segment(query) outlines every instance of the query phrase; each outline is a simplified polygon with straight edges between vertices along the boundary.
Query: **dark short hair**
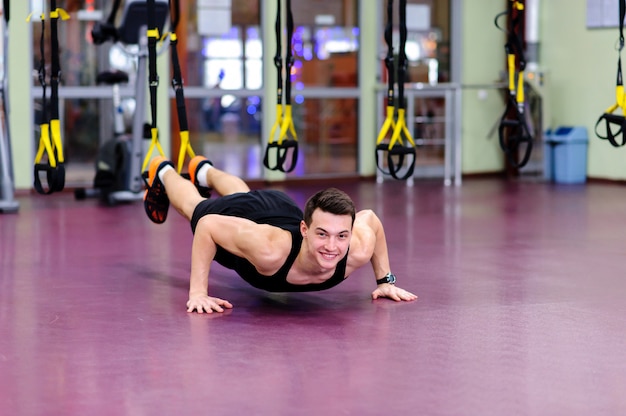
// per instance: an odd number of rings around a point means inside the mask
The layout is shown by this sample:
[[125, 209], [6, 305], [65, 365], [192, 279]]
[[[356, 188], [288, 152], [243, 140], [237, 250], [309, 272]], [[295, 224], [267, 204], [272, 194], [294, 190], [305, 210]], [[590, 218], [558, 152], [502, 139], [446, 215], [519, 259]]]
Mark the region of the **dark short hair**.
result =
[[311, 226], [313, 212], [318, 208], [325, 212], [336, 215], [350, 215], [352, 220], [352, 224], [354, 223], [356, 212], [354, 203], [350, 197], [344, 192], [335, 188], [329, 188], [318, 192], [310, 197], [306, 203], [304, 211], [304, 221], [307, 226]]

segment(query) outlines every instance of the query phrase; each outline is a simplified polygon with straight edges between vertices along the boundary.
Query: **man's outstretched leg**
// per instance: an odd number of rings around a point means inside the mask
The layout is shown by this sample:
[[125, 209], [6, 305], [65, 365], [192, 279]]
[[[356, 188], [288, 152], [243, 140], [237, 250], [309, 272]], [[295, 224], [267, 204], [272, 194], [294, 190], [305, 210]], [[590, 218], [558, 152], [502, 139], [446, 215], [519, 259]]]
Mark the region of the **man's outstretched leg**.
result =
[[202, 156], [196, 156], [189, 164], [190, 181], [179, 175], [175, 170], [172, 163], [163, 157], [158, 156], [152, 160], [148, 172], [148, 188], [144, 197], [144, 205], [148, 216], [154, 223], [162, 223], [166, 220], [170, 202], [178, 212], [189, 220], [192, 216], [196, 206], [204, 199], [198, 191], [197, 186], [213, 188], [219, 195], [227, 195], [239, 192], [249, 192], [249, 188], [242, 179], [213, 167], [208, 159]]
[[211, 162], [205, 156], [195, 156], [189, 163], [189, 173], [191, 182], [198, 187], [207, 187], [213, 189], [221, 196], [242, 192], [249, 192], [250, 190], [247, 184], [239, 177], [232, 175], [213, 167]]

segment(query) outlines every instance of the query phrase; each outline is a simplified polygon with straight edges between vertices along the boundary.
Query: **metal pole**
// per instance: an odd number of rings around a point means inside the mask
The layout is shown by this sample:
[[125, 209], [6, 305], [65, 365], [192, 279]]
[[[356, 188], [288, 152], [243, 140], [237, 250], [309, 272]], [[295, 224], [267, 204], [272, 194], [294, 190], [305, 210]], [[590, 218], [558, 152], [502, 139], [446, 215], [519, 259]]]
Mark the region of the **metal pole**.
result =
[[0, 68], [0, 105], [2, 109], [0, 116], [0, 187], [0, 213], [13, 213], [18, 211], [19, 207], [19, 203], [14, 200], [14, 190], [10, 142], [9, 115], [8, 90], [7, 67], [8, 51], [8, 28], [9, 12], [8, 8], [9, 2], [6, 0], [3, 3], [3, 19], [2, 24], [4, 25], [3, 32], [1, 49], [3, 54], [2, 68]]

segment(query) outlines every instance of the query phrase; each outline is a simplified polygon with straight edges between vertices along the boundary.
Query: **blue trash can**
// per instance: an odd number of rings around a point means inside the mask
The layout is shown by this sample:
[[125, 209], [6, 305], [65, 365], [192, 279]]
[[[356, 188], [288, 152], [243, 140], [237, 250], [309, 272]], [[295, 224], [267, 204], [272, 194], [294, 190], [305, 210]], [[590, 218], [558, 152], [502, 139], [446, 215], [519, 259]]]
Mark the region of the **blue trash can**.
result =
[[544, 143], [544, 178], [547, 180], [565, 184], [577, 184], [586, 183], [588, 136], [586, 127], [570, 127], [562, 126], [553, 131], [546, 132]]

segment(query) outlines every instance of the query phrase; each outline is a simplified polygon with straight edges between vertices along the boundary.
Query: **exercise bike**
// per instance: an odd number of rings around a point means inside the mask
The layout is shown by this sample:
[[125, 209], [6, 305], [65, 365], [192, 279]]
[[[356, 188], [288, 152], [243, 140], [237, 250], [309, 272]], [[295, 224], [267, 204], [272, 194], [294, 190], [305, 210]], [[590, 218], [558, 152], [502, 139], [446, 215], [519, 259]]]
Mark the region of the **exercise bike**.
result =
[[[143, 196], [143, 181], [141, 175], [141, 165], [144, 154], [144, 139], [150, 139], [150, 125], [145, 123], [146, 95], [148, 82], [147, 73], [148, 48], [147, 27], [147, 2], [143, 0], [127, 0], [122, 17], [120, 26], [116, 27], [114, 23], [121, 0], [116, 0], [107, 21], [97, 23], [92, 30], [92, 37], [95, 44], [101, 45], [109, 41], [119, 45], [126, 55], [137, 59], [135, 83], [135, 107], [130, 135], [125, 130], [120, 85], [128, 83], [129, 75], [121, 71], [106, 71], [98, 74], [98, 83], [111, 86], [114, 112], [114, 133], [112, 138], [108, 140], [100, 147], [97, 157], [93, 189], [76, 189], [75, 194], [76, 199], [95, 197], [108, 205], [141, 200]], [[161, 34], [169, 13], [169, 5], [167, 0], [155, 0], [155, 15], [158, 28]]]

